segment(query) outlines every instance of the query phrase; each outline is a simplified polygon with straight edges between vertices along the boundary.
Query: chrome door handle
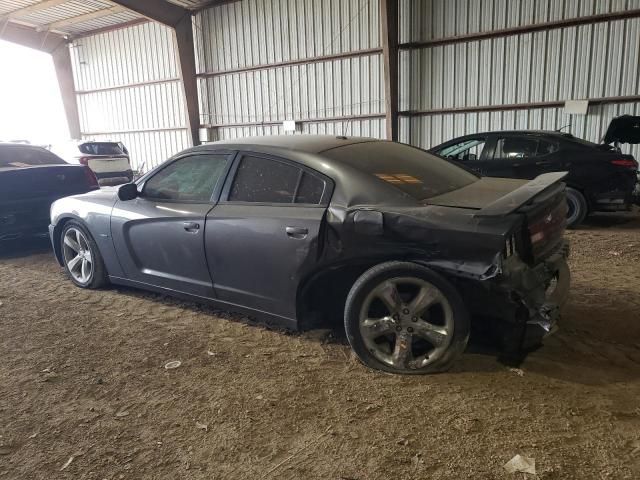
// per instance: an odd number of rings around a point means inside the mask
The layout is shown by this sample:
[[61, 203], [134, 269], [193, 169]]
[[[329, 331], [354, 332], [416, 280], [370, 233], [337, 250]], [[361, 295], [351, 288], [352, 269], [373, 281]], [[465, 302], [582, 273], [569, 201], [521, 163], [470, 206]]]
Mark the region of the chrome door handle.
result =
[[194, 222], [184, 222], [183, 225], [185, 231], [190, 232], [195, 232], [199, 230], [200, 229], [200, 225], [198, 223]]
[[289, 226], [287, 227], [286, 228], [286, 232], [289, 237], [299, 239], [304, 239], [308, 234], [308, 228], [300, 227]]

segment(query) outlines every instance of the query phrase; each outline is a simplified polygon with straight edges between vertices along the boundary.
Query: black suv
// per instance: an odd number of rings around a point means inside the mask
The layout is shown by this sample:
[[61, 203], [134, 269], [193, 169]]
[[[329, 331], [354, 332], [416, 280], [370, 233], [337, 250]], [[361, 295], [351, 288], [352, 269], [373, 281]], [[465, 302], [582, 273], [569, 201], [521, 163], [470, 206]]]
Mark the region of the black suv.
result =
[[621, 154], [619, 143], [640, 143], [640, 117], [622, 116], [612, 121], [602, 144], [597, 144], [575, 137], [571, 134], [551, 131], [502, 131], [481, 133], [459, 137], [432, 148], [430, 152], [452, 160], [484, 176], [532, 179], [543, 173], [558, 171], [568, 171], [570, 175], [566, 176], [568, 212], [567, 222], [569, 227], [579, 225], [590, 212], [629, 210], [633, 203], [637, 203], [638, 163], [633, 156]]

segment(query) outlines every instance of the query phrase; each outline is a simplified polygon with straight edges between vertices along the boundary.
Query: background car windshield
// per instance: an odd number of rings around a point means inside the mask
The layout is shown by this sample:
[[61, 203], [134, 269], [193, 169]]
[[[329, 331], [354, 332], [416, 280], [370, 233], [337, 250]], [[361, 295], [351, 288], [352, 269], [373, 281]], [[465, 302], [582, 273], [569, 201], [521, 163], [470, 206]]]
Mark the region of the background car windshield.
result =
[[479, 177], [443, 159], [416, 148], [407, 145], [389, 142], [364, 142], [328, 150], [324, 155], [345, 163], [359, 170], [370, 174], [392, 185], [418, 200], [423, 200], [461, 188], [477, 181]]
[[90, 155], [123, 155], [125, 154], [123, 150], [119, 144], [114, 142], [92, 142], [90, 143], [85, 143], [79, 146], [79, 149], [82, 153]]
[[47, 150], [39, 148], [21, 147], [5, 146], [7, 147], [0, 147], [0, 167], [25, 167], [43, 165], [53, 165], [66, 164], [63, 160]]

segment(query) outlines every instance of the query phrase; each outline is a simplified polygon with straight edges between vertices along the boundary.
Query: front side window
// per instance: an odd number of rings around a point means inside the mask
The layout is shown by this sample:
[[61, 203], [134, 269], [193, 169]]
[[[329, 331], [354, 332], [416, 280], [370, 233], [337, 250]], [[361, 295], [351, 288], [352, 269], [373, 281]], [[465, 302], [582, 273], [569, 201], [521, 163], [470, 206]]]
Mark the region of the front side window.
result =
[[486, 138], [476, 138], [474, 139], [468, 139], [464, 141], [444, 148], [438, 152], [440, 156], [462, 162], [479, 160], [486, 142]]
[[279, 203], [320, 204], [325, 186], [325, 182], [313, 175], [299, 168], [289, 164], [273, 160], [251, 156], [246, 156], [242, 159], [235, 176], [229, 195], [229, 201], [233, 201], [257, 203]]
[[143, 196], [147, 198], [175, 201], [201, 202], [205, 203], [210, 201], [215, 188], [223, 173], [227, 162], [227, 156], [219, 154], [202, 154], [182, 158], [170, 164], [152, 176], [144, 185]]

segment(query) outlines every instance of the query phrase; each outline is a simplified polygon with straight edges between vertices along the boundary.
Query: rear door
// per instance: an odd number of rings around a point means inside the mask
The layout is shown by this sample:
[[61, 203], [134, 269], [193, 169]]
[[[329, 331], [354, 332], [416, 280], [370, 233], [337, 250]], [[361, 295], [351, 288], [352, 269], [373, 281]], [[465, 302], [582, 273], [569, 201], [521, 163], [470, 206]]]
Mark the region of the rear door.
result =
[[320, 232], [332, 188], [331, 181], [320, 174], [290, 161], [260, 154], [246, 153], [237, 159], [220, 201], [207, 216], [205, 233], [206, 253], [217, 297], [226, 302], [277, 315], [287, 319], [296, 319], [296, 295], [299, 282], [315, 265], [319, 250]]
[[117, 202], [112, 213], [111, 229], [114, 242], [122, 268], [129, 280], [177, 291], [205, 297], [213, 297], [212, 282], [207, 265], [204, 247], [205, 221], [208, 212], [212, 209], [231, 161], [231, 154], [227, 152], [190, 154], [180, 157], [154, 173], [140, 186], [141, 192], [137, 199]]
[[559, 144], [557, 140], [549, 139], [534, 135], [502, 134], [496, 134], [492, 145], [492, 161], [486, 168], [492, 172], [491, 176], [507, 177], [525, 179], [532, 179], [543, 173], [562, 170], [558, 156]]

